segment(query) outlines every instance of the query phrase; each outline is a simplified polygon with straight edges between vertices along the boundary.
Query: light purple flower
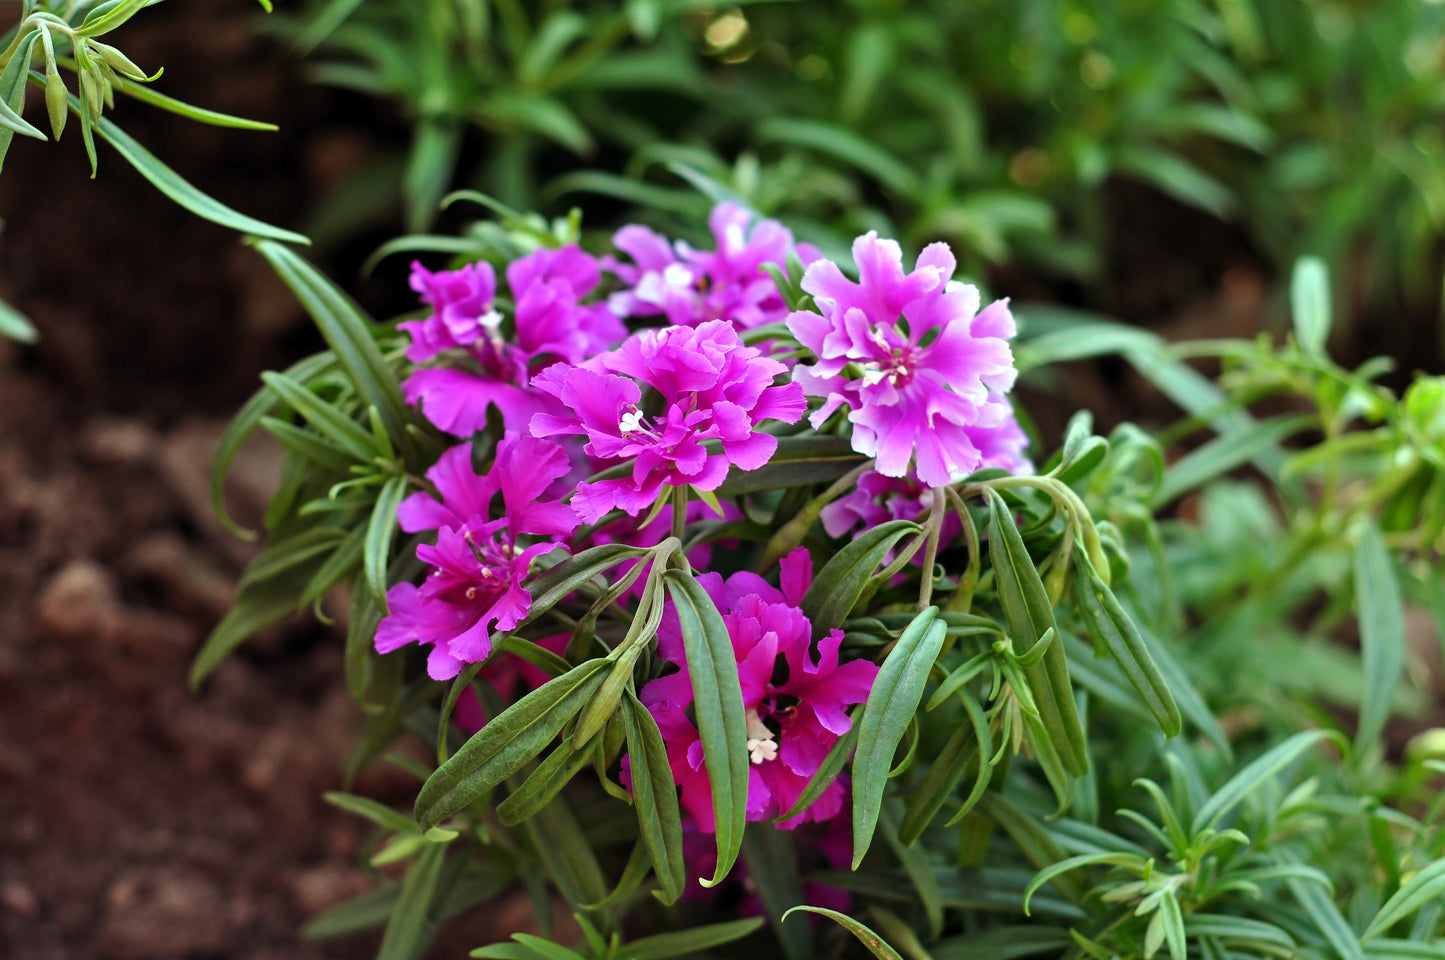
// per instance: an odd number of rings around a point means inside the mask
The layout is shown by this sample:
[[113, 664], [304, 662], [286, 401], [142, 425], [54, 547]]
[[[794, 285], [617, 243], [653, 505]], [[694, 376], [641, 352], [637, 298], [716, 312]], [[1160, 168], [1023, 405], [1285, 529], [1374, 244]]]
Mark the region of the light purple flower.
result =
[[822, 259], [808, 268], [801, 286], [813, 296], [819, 310], [790, 313], [786, 322], [800, 343], [815, 354], [816, 363], [795, 367], [795, 377], [808, 394], [826, 399], [810, 420], [817, 429], [840, 405], [848, 407], [854, 450], [877, 459], [877, 470], [888, 477], [903, 477], [916, 462], [916, 476], [928, 486], [943, 486], [977, 470], [984, 456], [969, 428], [1001, 426], [1006, 410], [995, 401], [1012, 386], [1016, 374], [1008, 341], [1017, 332], [1006, 301], [997, 301], [980, 312], [978, 289], [951, 279], [956, 263], [946, 243], [925, 247], [912, 273], [904, 274], [899, 244], [870, 232], [856, 240], [852, 249], [861, 279], [855, 284], [833, 263]]
[[795, 245], [791, 232], [776, 220], [759, 220], [748, 230], [753, 214], [731, 200], [714, 207], [708, 221], [717, 246], [713, 251], [696, 251], [682, 241], [673, 243], [649, 228], [629, 224], [614, 235], [614, 245], [632, 258], [631, 264], [607, 257], [603, 264], [629, 287], [612, 295], [609, 302], [620, 316], [666, 316], [672, 324], [693, 326], [709, 320], [727, 320], [743, 330], [783, 320], [788, 309], [763, 265], [770, 262], [782, 268], [790, 252], [797, 252], [806, 264], [817, 258], [816, 250], [807, 245]]
[[471, 264], [456, 271], [432, 273], [414, 262], [411, 285], [434, 310], [426, 319], [398, 324], [413, 337], [407, 355], [414, 363], [427, 360], [446, 350], [463, 350], [473, 361], [471, 369], [429, 368], [419, 369], [403, 384], [407, 401], [421, 406], [424, 414], [440, 429], [464, 437], [485, 426], [488, 409], [496, 406], [506, 429], [524, 432], [531, 415], [552, 406], [527, 386], [530, 374], [547, 359], [578, 363], [608, 348], [626, 336], [625, 327], [605, 303], [580, 303], [599, 285], [600, 271], [597, 260], [573, 245], [559, 249], [541, 249], [508, 265], [507, 281], [516, 303], [509, 323], [494, 303], [497, 282], [489, 263]]
[[[386, 594], [390, 612], [379, 624], [374, 642], [378, 652], [389, 653], [411, 642], [432, 645], [427, 672], [435, 680], [455, 677], [465, 663], [482, 662], [490, 654], [492, 630], [512, 630], [527, 614], [531, 597], [523, 586], [532, 560], [560, 546], [553, 538], [569, 535], [577, 525], [576, 515], [561, 502], [540, 500], [549, 486], [569, 472], [572, 467], [563, 449], [548, 441], [508, 434], [499, 445], [492, 469], [480, 477], [472, 468], [470, 443], [449, 449], [427, 475], [441, 497], [440, 502], [423, 492], [404, 500], [397, 514], [401, 526], [407, 533], [437, 528], [437, 544], [418, 546], [417, 557], [429, 565], [428, 575], [420, 587], [410, 583], [397, 584]], [[491, 503], [498, 491], [502, 494], [503, 517], [490, 519]], [[518, 540], [525, 534], [543, 539], [527, 547]]]
[[[705, 491], [717, 489], [732, 466], [751, 471], [767, 463], [778, 446], [776, 438], [756, 429], [766, 419], [794, 423], [806, 408], [802, 388], [796, 384], [773, 386], [773, 379], [787, 367], [742, 343], [735, 329], [725, 321], [710, 321], [693, 328], [681, 326], [639, 332], [614, 351], [582, 366], [560, 364], [547, 368], [532, 381], [534, 387], [559, 401], [567, 414], [540, 412], [533, 416], [530, 429], [535, 436], [577, 434], [586, 437], [585, 453], [603, 462], [633, 460], [629, 477], [579, 484], [571, 502], [584, 521], [594, 523], [615, 506], [633, 516], [655, 503], [664, 485], [691, 485]], [[661, 397], [662, 412], [654, 418], [642, 412], [642, 384], [654, 389]], [[710, 454], [702, 443], [720, 439], [721, 451]]]
[[[727, 579], [709, 572], [698, 579], [723, 614], [737, 661], [747, 721], [748, 742], [736, 746], [748, 750], [751, 763], [747, 818], [753, 821], [776, 816], [793, 807], [837, 739], [852, 727], [846, 707], [866, 701], [879, 668], [869, 660], [838, 661], [843, 632], [837, 629], [815, 640], [810, 622], [798, 607], [812, 580], [812, 563], [805, 548], [798, 548], [780, 562], [782, 589], [774, 587], [755, 574], [740, 571]], [[712, 796], [699, 733], [686, 713], [694, 698], [676, 612], [669, 610], [658, 633], [658, 655], [679, 666], [679, 671], [650, 681], [639, 695], [659, 724], [674, 777], [682, 789], [680, 802], [703, 831], [715, 831]], [[804, 812], [778, 825], [789, 829], [805, 822], [823, 822], [835, 816], [843, 807], [844, 786], [835, 780]]]

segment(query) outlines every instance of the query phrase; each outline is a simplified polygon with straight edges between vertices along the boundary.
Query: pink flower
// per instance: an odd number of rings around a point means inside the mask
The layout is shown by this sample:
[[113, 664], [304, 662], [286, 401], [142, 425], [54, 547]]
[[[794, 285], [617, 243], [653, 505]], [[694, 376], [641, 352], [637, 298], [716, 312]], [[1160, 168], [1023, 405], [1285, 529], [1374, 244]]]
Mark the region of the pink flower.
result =
[[[584, 521], [594, 523], [614, 507], [634, 516], [655, 503], [664, 485], [691, 485], [705, 491], [717, 489], [732, 466], [751, 471], [767, 463], [776, 449], [777, 439], [756, 429], [766, 419], [795, 422], [806, 407], [800, 385], [773, 386], [773, 379], [787, 367], [742, 343], [735, 329], [724, 321], [710, 321], [693, 328], [677, 326], [639, 332], [614, 351], [582, 366], [556, 364], [533, 379], [533, 387], [559, 401], [568, 414], [541, 412], [532, 416], [531, 429], [535, 437], [577, 433], [587, 438], [585, 453], [603, 462], [633, 460], [630, 477], [579, 484], [571, 502]], [[643, 412], [641, 383], [659, 393], [663, 409], [654, 419]], [[709, 453], [703, 442], [721, 440], [721, 452]]]
[[[408, 532], [437, 528], [437, 544], [418, 546], [416, 555], [431, 568], [421, 587], [406, 582], [392, 587], [387, 596], [390, 613], [379, 624], [374, 644], [379, 653], [389, 653], [411, 642], [432, 645], [427, 671], [434, 680], [454, 678], [465, 663], [481, 662], [491, 653], [491, 629], [511, 630], [527, 615], [531, 597], [523, 586], [532, 560], [559, 547], [554, 538], [523, 546], [520, 535], [553, 538], [569, 535], [578, 523], [572, 511], [558, 501], [538, 501], [548, 487], [572, 468], [562, 448], [547, 441], [508, 434], [499, 445], [492, 469], [483, 477], [471, 470], [469, 443], [448, 450], [427, 475], [441, 496], [440, 503], [424, 493], [407, 498], [398, 511], [400, 526]], [[491, 501], [499, 490], [503, 498], [503, 517], [489, 520]]]
[[[889, 520], [917, 520], [926, 513], [932, 500], [931, 489], [911, 471], [901, 478], [890, 477], [870, 470], [862, 476], [853, 490], [823, 508], [821, 518], [826, 532], [833, 537], [841, 537], [860, 523], [865, 530]], [[1014, 416], [1008, 398], [992, 395], [985, 405], [982, 418], [991, 425], [976, 424], [963, 428], [981, 456], [977, 469], [1001, 468], [1013, 474], [1032, 472], [1033, 466], [1022, 452], [1029, 441]], [[957, 517], [951, 510], [944, 518], [943, 543], [949, 543], [963, 529]], [[921, 554], [915, 556], [915, 562], [922, 562]], [[997, 416], [1004, 417], [1000, 422], [992, 423]]]
[[791, 232], [776, 220], [760, 220], [747, 230], [753, 215], [737, 203], [725, 202], [712, 209], [708, 222], [717, 245], [714, 251], [696, 251], [681, 241], [672, 243], [646, 226], [628, 225], [614, 235], [614, 245], [633, 259], [631, 264], [606, 257], [604, 265], [629, 287], [612, 295], [609, 302], [620, 316], [649, 316], [664, 314], [672, 324], [694, 326], [705, 321], [722, 319], [744, 330], [782, 320], [788, 310], [763, 264], [783, 266], [790, 252], [797, 251], [805, 263], [817, 258], [817, 252], [807, 245], [795, 246]]
[[[866, 701], [879, 668], [868, 660], [838, 661], [843, 631], [835, 630], [815, 641], [809, 619], [797, 608], [812, 579], [811, 561], [804, 547], [782, 559], [780, 590], [753, 573], [736, 573], [726, 580], [712, 572], [698, 579], [723, 614], [736, 655], [748, 727], [747, 749], [752, 761], [747, 819], [758, 820], [779, 815], [793, 807], [835, 741], [852, 726], [845, 707]], [[711, 792], [698, 731], [686, 713], [694, 698], [676, 614], [669, 610], [658, 636], [658, 654], [681, 669], [647, 683], [639, 695], [659, 724], [675, 779], [682, 788], [681, 804], [706, 833], [715, 829]], [[844, 793], [843, 783], [835, 782], [806, 810], [779, 826], [790, 829], [802, 823], [827, 821], [842, 809]]]
[[928, 486], [943, 486], [977, 470], [984, 456], [969, 428], [1000, 426], [1008, 410], [995, 402], [1012, 386], [1016, 374], [1008, 341], [1017, 332], [1006, 301], [996, 301], [980, 313], [978, 289], [951, 279], [956, 263], [946, 243], [925, 247], [912, 274], [904, 274], [899, 244], [870, 232], [854, 241], [853, 252], [861, 280], [854, 284], [833, 262], [821, 260], [809, 266], [801, 286], [814, 297], [819, 312], [797, 311], [786, 322], [800, 343], [814, 353], [817, 363], [795, 367], [795, 377], [809, 395], [825, 397], [824, 405], [810, 419], [816, 429], [840, 406], [848, 406], [854, 450], [877, 459], [877, 471], [889, 477], [903, 477], [916, 461], [916, 476]]
[[505, 273], [515, 301], [510, 338], [503, 336], [507, 318], [494, 306], [495, 276], [489, 263], [470, 264], [456, 271], [432, 273], [414, 262], [411, 284], [434, 309], [431, 317], [398, 325], [413, 337], [407, 355], [414, 363], [428, 360], [445, 350], [461, 349], [473, 360], [473, 369], [427, 368], [416, 371], [403, 385], [409, 403], [420, 404], [426, 417], [446, 432], [465, 437], [485, 426], [488, 408], [497, 406], [507, 429], [524, 431], [532, 413], [551, 408], [549, 401], [526, 387], [532, 368], [545, 358], [577, 363], [610, 347], [626, 335], [626, 329], [605, 303], [580, 304], [600, 282], [600, 270], [597, 261], [574, 245], [555, 250], [544, 248], [511, 263]]

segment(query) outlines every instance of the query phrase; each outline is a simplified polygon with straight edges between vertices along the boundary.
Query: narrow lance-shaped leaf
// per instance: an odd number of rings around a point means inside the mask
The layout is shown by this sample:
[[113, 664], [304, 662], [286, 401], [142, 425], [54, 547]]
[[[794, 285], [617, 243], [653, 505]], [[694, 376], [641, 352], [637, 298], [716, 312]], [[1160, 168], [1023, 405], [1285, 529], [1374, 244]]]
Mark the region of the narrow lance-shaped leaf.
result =
[[802, 609], [809, 619], [815, 633], [820, 635], [842, 625], [865, 588], [879, 564], [898, 541], [909, 535], [918, 533], [922, 528], [913, 522], [898, 520], [884, 523], [874, 527], [845, 545], [820, 570], [802, 601]]
[[594, 658], [531, 692], [491, 721], [430, 776], [421, 789], [416, 802], [416, 816], [424, 831], [458, 812], [516, 772], [545, 748], [574, 716], [599, 685], [607, 661]]
[[[1015, 643], [1031, 647], [1050, 629], [1057, 631], [1048, 595], [1036, 568], [1025, 547], [1010, 510], [998, 494], [989, 488], [986, 495], [990, 508], [989, 551], [994, 570], [996, 587], [1011, 637]], [[1063, 645], [1056, 642], [1049, 645], [1042, 661], [1026, 670], [1025, 675], [1039, 711], [1040, 719], [1066, 771], [1081, 777], [1088, 770], [1087, 751], [1071, 684]]]
[[859, 721], [859, 741], [868, 746], [855, 756], [853, 767], [853, 802], [852, 806], [853, 858], [852, 867], [856, 870], [870, 846], [894, 753], [906, 729], [916, 714], [931, 668], [941, 649], [947, 625], [937, 619], [938, 607], [929, 607], [905, 630], [880, 668]]
[[497, 814], [503, 824], [513, 826], [536, 814], [552, 800], [592, 758], [592, 750], [588, 748], [577, 749], [569, 739], [564, 739], [542, 763], [536, 767], [522, 784], [497, 806]]
[[674, 957], [691, 956], [707, 950], [742, 938], [758, 930], [764, 922], [763, 918], [753, 917], [731, 921], [694, 927], [685, 930], [658, 934], [634, 941], [623, 947], [621, 955], [628, 960], [667, 960]]
[[1074, 555], [1080, 573], [1075, 579], [1075, 596], [1089, 633], [1094, 642], [1108, 651], [1168, 737], [1176, 736], [1182, 728], [1181, 715], [1166, 682], [1160, 673], [1142, 636], [1133, 620], [1122, 607], [1109, 586], [1103, 583], [1081, 548]]
[[378, 954], [378, 960], [412, 960], [421, 955], [434, 932], [435, 925], [429, 915], [446, 852], [445, 844], [427, 843], [411, 867], [402, 886], [400, 897], [392, 911]]
[[1430, 903], [1438, 903], [1445, 899], [1445, 859], [1439, 859], [1418, 872], [1395, 893], [1380, 909], [1362, 936], [1361, 940], [1368, 940], [1387, 932], [1390, 928], [1413, 912]]
[[379, 606], [386, 612], [387, 575], [392, 541], [397, 527], [397, 511], [407, 489], [407, 478], [398, 475], [390, 478], [382, 487], [368, 524], [363, 553], [363, 568], [367, 586]]
[[664, 573], [664, 581], [679, 616], [695, 703], [696, 719], [712, 791], [718, 853], [718, 863], [713, 878], [701, 881], [704, 886], [714, 886], [727, 876], [740, 851], [746, 819], [749, 784], [749, 759], [745, 747], [748, 737], [739, 677], [733, 648], [725, 623], [708, 595], [691, 575], [675, 570]]
[[685, 889], [686, 877], [682, 846], [681, 822], [675, 784], [657, 722], [630, 691], [624, 698], [622, 708], [632, 779], [633, 797], [641, 838], [651, 858], [660, 889], [661, 900], [666, 904], [674, 903]]
[[[4, 70], [0, 72], [0, 97], [17, 117], [24, 106], [25, 86], [35, 45], [39, 39], [39, 31], [33, 31], [20, 40]], [[7, 127], [0, 127], [0, 168], [3, 168], [3, 162], [14, 136], [13, 130]]]
[[1297, 733], [1254, 760], [1237, 773], [1216, 792], [1209, 799], [1197, 812], [1191, 824], [1191, 832], [1197, 834], [1213, 826], [1247, 796], [1294, 761], [1307, 750], [1321, 741], [1336, 736], [1330, 732], [1321, 730], [1310, 730]]
[[1360, 755], [1378, 740], [1390, 713], [1392, 700], [1403, 668], [1405, 642], [1400, 590], [1389, 551], [1376, 525], [1367, 517], [1363, 522], [1353, 558], [1353, 570], [1364, 673], [1362, 704], [1355, 740], [1355, 753]]
[[846, 914], [826, 908], [806, 905], [801, 905], [791, 909], [784, 915], [784, 919], [796, 911], [803, 911], [818, 914], [832, 919], [851, 933], [879, 960], [904, 960], [899, 953], [870, 928]]

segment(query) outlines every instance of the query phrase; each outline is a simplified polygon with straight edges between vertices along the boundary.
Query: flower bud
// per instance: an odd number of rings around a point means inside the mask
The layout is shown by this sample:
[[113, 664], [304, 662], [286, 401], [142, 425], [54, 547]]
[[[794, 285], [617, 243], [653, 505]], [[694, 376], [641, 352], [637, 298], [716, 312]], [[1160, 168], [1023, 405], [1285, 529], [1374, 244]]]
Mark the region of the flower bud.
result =
[[134, 80], [145, 82], [154, 78], [150, 77], [118, 49], [110, 45], [93, 40], [89, 40], [88, 45], [94, 53], [98, 54], [102, 61], [109, 67], [122, 76]]
[[53, 61], [48, 59], [46, 67], [46, 76], [45, 97], [49, 118], [54, 139], [59, 140], [65, 126], [68, 114], [68, 91]]

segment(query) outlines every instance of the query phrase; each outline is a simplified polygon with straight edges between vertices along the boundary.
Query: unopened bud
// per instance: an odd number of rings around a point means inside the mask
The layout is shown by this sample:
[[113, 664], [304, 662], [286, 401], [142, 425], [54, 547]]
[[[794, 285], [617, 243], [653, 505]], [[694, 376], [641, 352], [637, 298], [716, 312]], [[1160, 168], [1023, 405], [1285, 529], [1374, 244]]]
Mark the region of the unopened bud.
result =
[[92, 118], [98, 118], [101, 114], [104, 104], [104, 96], [101, 89], [102, 83], [96, 71], [88, 70], [80, 73], [79, 77], [82, 96], [91, 113]]
[[104, 63], [119, 74], [127, 78], [143, 82], [155, 79], [146, 75], [144, 71], [135, 64], [118, 49], [110, 45], [96, 41], [91, 40], [87, 43], [94, 53], [98, 54]]
[[45, 96], [49, 119], [54, 139], [59, 140], [65, 126], [68, 114], [68, 91], [53, 61], [47, 61]]

